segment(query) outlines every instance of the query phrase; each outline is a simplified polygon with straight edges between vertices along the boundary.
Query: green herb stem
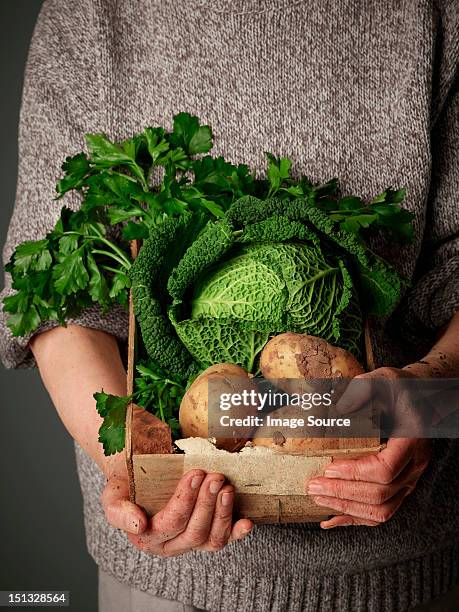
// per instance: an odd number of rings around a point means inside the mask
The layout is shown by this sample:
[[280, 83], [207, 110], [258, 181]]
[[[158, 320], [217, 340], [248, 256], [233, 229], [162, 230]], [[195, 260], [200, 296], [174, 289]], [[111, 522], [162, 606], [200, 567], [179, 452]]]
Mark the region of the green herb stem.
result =
[[67, 231], [62, 234], [65, 235], [76, 235], [82, 237], [87, 241], [93, 240], [101, 242], [111, 249], [117, 256], [117, 258], [111, 253], [104, 251], [92, 251], [96, 253], [105, 254], [110, 257], [116, 259], [124, 267], [129, 270], [132, 263], [126, 255], [123, 250], [118, 247], [113, 243], [107, 239], [99, 232], [98, 232], [94, 226], [90, 227], [95, 231], [95, 235], [86, 235], [80, 232], [74, 231]]
[[119, 257], [115, 254], [101, 249], [91, 251], [95, 254], [105, 255], [106, 256], [116, 261], [121, 264], [120, 265], [127, 270], [129, 270], [131, 266], [131, 262], [123, 258]]
[[113, 250], [124, 262], [127, 269], [130, 269], [132, 262], [122, 249], [118, 247], [113, 243], [105, 238], [101, 237], [103, 238], [99, 238], [101, 242], [102, 242], [107, 246]]
[[114, 268], [110, 266], [104, 265], [100, 265], [100, 269], [101, 268], [110, 272], [117, 274], [120, 272], [119, 269]]

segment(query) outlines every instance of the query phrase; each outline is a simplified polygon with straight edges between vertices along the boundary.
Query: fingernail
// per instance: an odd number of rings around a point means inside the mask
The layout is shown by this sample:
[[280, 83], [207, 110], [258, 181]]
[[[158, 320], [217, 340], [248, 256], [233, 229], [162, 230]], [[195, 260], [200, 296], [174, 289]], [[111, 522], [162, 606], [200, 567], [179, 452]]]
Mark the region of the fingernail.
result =
[[222, 505], [225, 506], [229, 506], [232, 502], [233, 497], [233, 493], [231, 492], [226, 492], [222, 494]]
[[324, 476], [328, 478], [340, 478], [341, 476], [341, 472], [335, 469], [330, 468], [326, 468], [324, 472]]
[[203, 478], [203, 474], [199, 474], [201, 475], [195, 475], [192, 479], [191, 484], [191, 488], [195, 490], [196, 489], [201, 485]]
[[307, 489], [309, 494], [319, 494], [324, 492], [324, 490], [323, 486], [319, 483], [314, 482], [310, 482]]
[[221, 489], [223, 482], [222, 480], [216, 481], [218, 480], [212, 480], [209, 487], [210, 493], [215, 494]]
[[327, 506], [329, 505], [329, 501], [326, 500], [328, 499], [323, 497], [317, 496], [319, 497], [314, 497], [313, 501], [318, 505], [321, 506]]

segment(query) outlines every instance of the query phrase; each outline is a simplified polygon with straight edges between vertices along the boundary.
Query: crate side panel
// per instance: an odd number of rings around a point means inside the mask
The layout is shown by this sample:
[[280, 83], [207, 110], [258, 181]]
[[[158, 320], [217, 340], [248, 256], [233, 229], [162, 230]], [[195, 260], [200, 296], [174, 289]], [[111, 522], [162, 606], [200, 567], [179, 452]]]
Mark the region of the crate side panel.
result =
[[144, 508], [149, 515], [154, 514], [160, 510], [165, 506], [172, 495], [180, 479], [184, 473], [184, 455], [150, 454], [143, 455], [133, 455], [132, 459], [134, 482], [135, 480], [135, 503]]
[[261, 493], [265, 495], [289, 495], [306, 496], [305, 481], [319, 475], [330, 461], [330, 457], [307, 457], [296, 455], [262, 453], [253, 455], [241, 453], [225, 454], [221, 455], [216, 453], [215, 455], [194, 455], [190, 454], [184, 456], [184, 467], [185, 471], [195, 468], [200, 468], [208, 472], [219, 472], [224, 474], [229, 482], [234, 485], [237, 492], [242, 493]]

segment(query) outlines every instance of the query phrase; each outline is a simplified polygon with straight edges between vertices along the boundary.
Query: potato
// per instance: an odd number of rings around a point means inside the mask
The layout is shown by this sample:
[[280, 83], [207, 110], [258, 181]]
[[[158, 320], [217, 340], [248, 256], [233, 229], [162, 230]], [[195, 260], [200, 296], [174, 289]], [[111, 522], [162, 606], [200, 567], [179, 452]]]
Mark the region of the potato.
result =
[[[218, 384], [222, 393], [237, 393], [257, 387], [244, 369], [236, 365], [230, 364], [217, 364], [208, 368], [196, 378], [185, 394], [182, 400], [179, 413], [179, 421], [183, 437], [197, 437], [208, 438], [208, 389], [209, 381], [213, 381]], [[247, 440], [246, 438], [238, 438], [234, 437], [217, 438], [216, 443], [217, 447], [233, 452], [243, 447]], [[249, 408], [245, 407], [232, 407], [231, 416], [247, 416]]]
[[209, 367], [205, 370], [196, 378], [194, 382], [199, 379], [205, 376], [212, 374], [222, 374], [227, 377], [242, 378], [249, 377], [249, 374], [240, 366], [234, 364], [221, 363], [215, 364]]
[[[290, 454], [307, 454], [312, 450], [322, 450], [336, 447], [336, 439], [320, 437], [293, 437], [289, 436], [290, 430], [286, 427], [273, 432], [273, 428], [263, 425], [255, 430], [251, 445], [267, 447], [279, 452]], [[298, 418], [301, 411], [297, 407], [283, 406], [269, 413], [269, 416], [275, 418]], [[323, 434], [323, 429], [311, 428], [311, 433], [318, 435]], [[268, 415], [264, 415], [265, 420]]]
[[[273, 337], [265, 346], [260, 357], [260, 368], [264, 377], [289, 394], [315, 392], [323, 393], [333, 390], [333, 403], [337, 401], [347, 386], [347, 380], [364, 373], [364, 369], [355, 357], [347, 351], [332, 345], [323, 339], [313, 336], [288, 332]], [[339, 440], [335, 438], [290, 438], [285, 435], [285, 441], [281, 441], [283, 436], [277, 436], [277, 440], [262, 437], [263, 432], [257, 429], [256, 434], [260, 439], [253, 444], [271, 447], [283, 452], [300, 453], [307, 450], [315, 449], [319, 450], [339, 447]], [[320, 416], [324, 416], [322, 407]]]
[[321, 379], [352, 378], [357, 375], [364, 373], [364, 369], [354, 356], [345, 350], [334, 346], [320, 338], [313, 336], [288, 332], [273, 337], [265, 346], [260, 357], [260, 368], [264, 378], [273, 381], [280, 388], [290, 393], [307, 391], [307, 385], [298, 385], [298, 380]]

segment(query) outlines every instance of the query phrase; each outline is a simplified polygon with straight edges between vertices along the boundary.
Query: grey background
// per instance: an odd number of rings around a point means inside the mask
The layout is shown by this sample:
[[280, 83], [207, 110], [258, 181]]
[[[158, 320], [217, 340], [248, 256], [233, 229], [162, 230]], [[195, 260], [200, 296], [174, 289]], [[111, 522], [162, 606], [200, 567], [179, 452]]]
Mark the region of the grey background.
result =
[[[71, 610], [90, 612], [97, 610], [97, 593], [96, 566], [86, 551], [83, 526], [81, 497], [76, 471], [73, 446], [51, 403], [36, 371], [7, 371], [0, 364], [0, 424], [1, 446], [0, 475], [0, 590], [67, 590], [71, 592]], [[1, 194], [0, 217], [0, 242], [3, 246], [14, 200], [17, 164], [17, 128], [24, 66], [31, 35], [42, 0], [0, 0], [1, 35], [0, 40], [0, 142], [0, 176]]]

